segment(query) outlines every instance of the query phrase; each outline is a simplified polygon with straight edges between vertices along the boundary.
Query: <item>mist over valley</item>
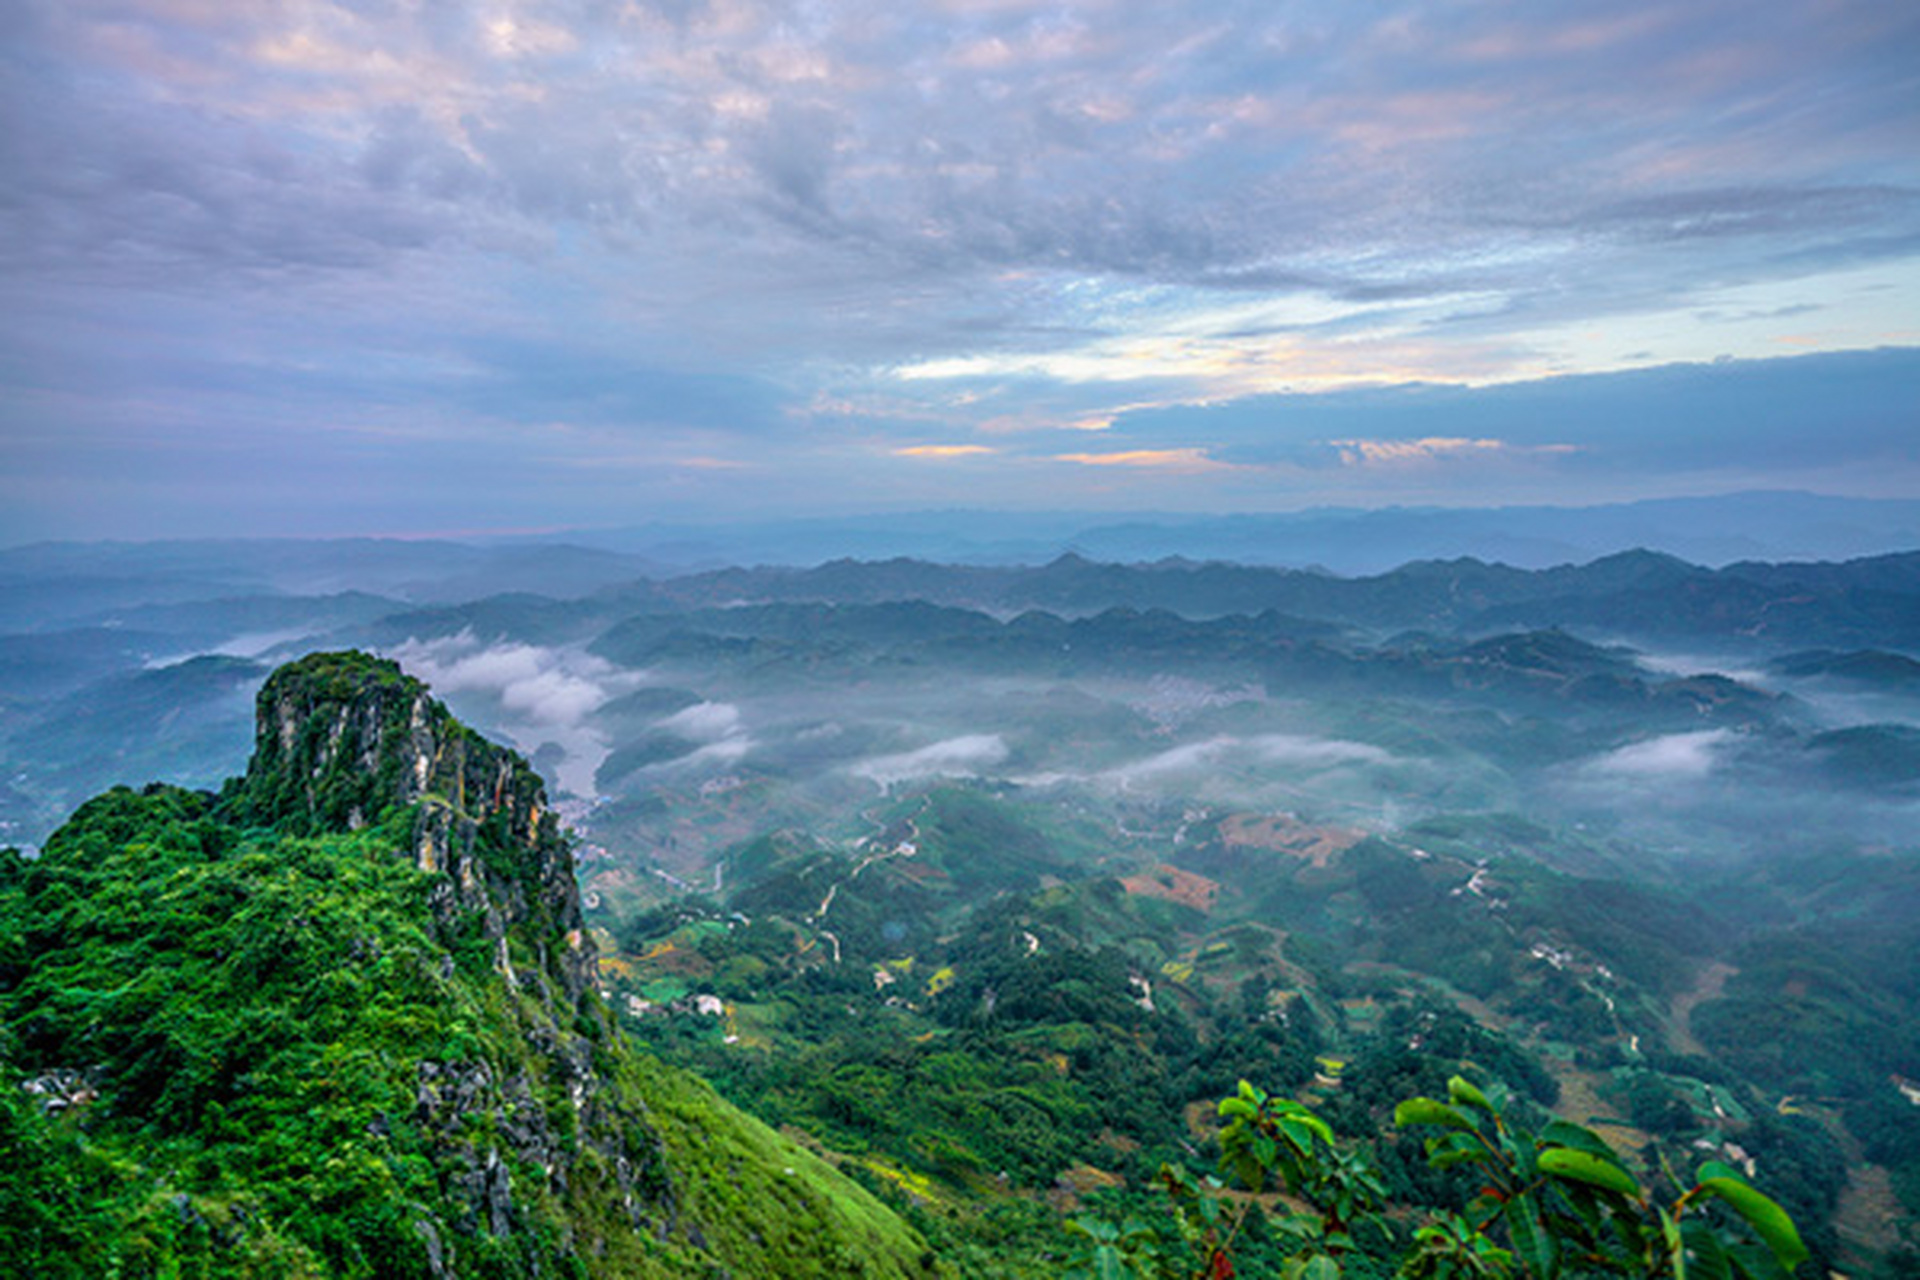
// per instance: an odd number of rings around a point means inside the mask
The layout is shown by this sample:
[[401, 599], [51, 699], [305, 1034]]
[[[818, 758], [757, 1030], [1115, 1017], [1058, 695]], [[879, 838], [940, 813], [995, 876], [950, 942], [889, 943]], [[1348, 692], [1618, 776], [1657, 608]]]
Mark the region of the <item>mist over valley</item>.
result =
[[[192, 548], [204, 599], [162, 574], [150, 599], [118, 580], [110, 607], [55, 606], [61, 580], [110, 581], [125, 549], [0, 552], [0, 569], [22, 588], [0, 647], [0, 830], [29, 856], [89, 795], [159, 779], [228, 796], [247, 763], [256, 694], [275, 666], [307, 652], [360, 650], [394, 660], [473, 728], [523, 754], [567, 823], [600, 994], [636, 1045], [708, 1079], [746, 1112], [808, 1136], [946, 1249], [977, 1258], [998, 1222], [1147, 1189], [1154, 1164], [1208, 1139], [1190, 1108], [1244, 1077], [1295, 1090], [1363, 1137], [1408, 1062], [1451, 1063], [1634, 1151], [1690, 1150], [1753, 1163], [1823, 1259], [1897, 1259], [1912, 1218], [1862, 1216], [1920, 1186], [1920, 1110], [1901, 1092], [1920, 1072], [1912, 950], [1920, 941], [1920, 558], [1910, 551], [1848, 561], [1702, 566], [1642, 549], [1535, 571], [1470, 559], [1416, 561], [1364, 578], [1214, 561], [1099, 562], [1070, 552], [1036, 564], [970, 565], [892, 558], [628, 577], [545, 594], [503, 570], [501, 591], [465, 597], [415, 581], [416, 548], [357, 544], [303, 550], [294, 579], [224, 595], [261, 561]], [[947, 1092], [885, 1122], [860, 1090], [894, 1091], [935, 1071]], [[1003, 1251], [1010, 1274], [1056, 1252], [1043, 1229]], [[926, 1205], [948, 1205], [967, 1227], [927, 1226]], [[1400, 1194], [1425, 1195], [1401, 1152]]]

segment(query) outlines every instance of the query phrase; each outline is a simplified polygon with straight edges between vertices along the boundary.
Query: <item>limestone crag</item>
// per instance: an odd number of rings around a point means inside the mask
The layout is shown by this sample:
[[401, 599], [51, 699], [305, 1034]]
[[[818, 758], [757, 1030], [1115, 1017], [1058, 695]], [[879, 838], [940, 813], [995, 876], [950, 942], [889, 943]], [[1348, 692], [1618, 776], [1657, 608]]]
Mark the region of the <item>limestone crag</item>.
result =
[[587, 1158], [600, 1194], [619, 1205], [630, 1228], [665, 1238], [678, 1216], [658, 1137], [646, 1122], [644, 1103], [613, 1088], [594, 1067], [594, 1047], [614, 1035], [608, 1013], [590, 989], [598, 958], [584, 927], [570, 846], [545, 798], [543, 783], [520, 756], [473, 733], [392, 661], [348, 652], [315, 654], [276, 670], [258, 694], [256, 745], [247, 773], [222, 798], [227, 812], [248, 824], [307, 834], [360, 830], [411, 813], [409, 845], [396, 851], [431, 876], [427, 902], [449, 953], [466, 948], [476, 932], [485, 944], [488, 963], [519, 997], [508, 1007], [527, 1057], [518, 1061], [420, 1059], [414, 1122], [431, 1134], [444, 1189], [463, 1217], [430, 1229], [431, 1252], [451, 1256], [463, 1236], [511, 1234], [525, 1212], [517, 1178], [536, 1177], [545, 1196], [565, 1200]]
[[0, 1143], [50, 1209], [22, 1218], [0, 1203], [0, 1275], [380, 1275], [422, 1280], [791, 1276], [796, 1280], [923, 1276], [934, 1268], [923, 1238], [829, 1164], [627, 1041], [599, 992], [568, 844], [526, 762], [468, 730], [392, 662], [353, 652], [311, 655], [273, 673], [259, 695], [256, 749], [246, 774], [212, 794], [174, 787], [118, 788], [85, 804], [32, 861], [0, 856]]
[[512, 926], [525, 925], [542, 969], [558, 979], [571, 1002], [587, 989], [596, 960], [583, 926], [570, 849], [546, 801], [542, 781], [518, 755], [468, 730], [394, 663], [357, 653], [322, 653], [278, 669], [259, 692], [256, 748], [241, 789], [240, 807], [248, 821], [311, 832], [355, 830], [379, 820], [392, 809], [417, 806], [411, 852], [420, 869], [445, 877], [436, 883], [434, 908], [445, 928], [470, 913], [479, 913], [503, 971], [511, 975], [505, 937]]

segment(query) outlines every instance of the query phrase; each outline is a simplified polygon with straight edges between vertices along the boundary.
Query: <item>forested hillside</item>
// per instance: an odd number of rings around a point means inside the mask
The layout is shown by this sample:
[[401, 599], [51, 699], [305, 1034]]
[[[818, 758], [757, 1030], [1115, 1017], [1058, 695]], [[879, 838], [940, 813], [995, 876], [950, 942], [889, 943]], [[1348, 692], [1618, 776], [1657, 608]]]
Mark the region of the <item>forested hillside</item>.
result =
[[535, 777], [518, 757], [471, 734], [391, 662], [329, 653], [280, 669], [259, 694], [260, 735], [249, 772], [216, 795], [163, 786], [111, 792], [83, 806], [31, 862], [9, 851], [0, 867], [0, 1124], [9, 1156], [0, 1172], [0, 1258], [12, 1276], [923, 1275], [924, 1244], [894, 1216], [811, 1154], [723, 1103], [699, 1082], [630, 1051], [593, 987], [598, 961], [582, 924], [570, 853]]

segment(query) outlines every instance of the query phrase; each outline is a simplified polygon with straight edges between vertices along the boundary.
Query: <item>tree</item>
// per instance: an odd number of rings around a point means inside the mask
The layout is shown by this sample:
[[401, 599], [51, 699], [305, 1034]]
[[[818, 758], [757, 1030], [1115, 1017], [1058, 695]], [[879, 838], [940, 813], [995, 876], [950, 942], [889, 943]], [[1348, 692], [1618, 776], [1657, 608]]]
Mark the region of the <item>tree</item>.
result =
[[[1404, 1100], [1395, 1111], [1396, 1125], [1438, 1130], [1424, 1142], [1429, 1163], [1437, 1168], [1469, 1167], [1482, 1185], [1463, 1213], [1428, 1213], [1406, 1239], [1396, 1239], [1382, 1215], [1384, 1192], [1364, 1147], [1340, 1147], [1327, 1124], [1305, 1106], [1241, 1082], [1236, 1094], [1221, 1101], [1220, 1169], [1248, 1193], [1285, 1192], [1265, 1225], [1287, 1242], [1286, 1280], [1336, 1280], [1344, 1274], [1396, 1273], [1405, 1280], [1567, 1280], [1613, 1276], [1676, 1280], [1779, 1280], [1809, 1256], [1790, 1216], [1728, 1165], [1707, 1161], [1686, 1184], [1665, 1169], [1652, 1190], [1593, 1131], [1555, 1119], [1533, 1134], [1509, 1122], [1499, 1101], [1456, 1075], [1444, 1101], [1422, 1096]], [[1252, 1214], [1266, 1213], [1255, 1197], [1230, 1198], [1220, 1180], [1165, 1166], [1161, 1173], [1186, 1251], [1177, 1255], [1154, 1251], [1151, 1235], [1082, 1218], [1073, 1230], [1098, 1246], [1099, 1275], [1218, 1280], [1235, 1275], [1235, 1248]]]
[[[1760, 1278], [1787, 1274], [1809, 1255], [1788, 1215], [1729, 1165], [1709, 1161], [1696, 1172], [1692, 1185], [1667, 1202], [1645, 1188], [1602, 1138], [1585, 1128], [1555, 1119], [1535, 1135], [1509, 1125], [1492, 1099], [1458, 1075], [1449, 1081], [1447, 1103], [1423, 1097], [1406, 1100], [1395, 1111], [1398, 1126], [1433, 1126], [1443, 1131], [1425, 1141], [1429, 1163], [1437, 1167], [1473, 1166], [1487, 1181], [1468, 1208], [1477, 1236], [1502, 1237], [1511, 1250], [1514, 1273], [1543, 1280], [1594, 1275], [1661, 1277]], [[1721, 1204], [1748, 1229], [1742, 1233], [1711, 1210]], [[1478, 1242], [1468, 1238], [1451, 1256], [1464, 1264]]]

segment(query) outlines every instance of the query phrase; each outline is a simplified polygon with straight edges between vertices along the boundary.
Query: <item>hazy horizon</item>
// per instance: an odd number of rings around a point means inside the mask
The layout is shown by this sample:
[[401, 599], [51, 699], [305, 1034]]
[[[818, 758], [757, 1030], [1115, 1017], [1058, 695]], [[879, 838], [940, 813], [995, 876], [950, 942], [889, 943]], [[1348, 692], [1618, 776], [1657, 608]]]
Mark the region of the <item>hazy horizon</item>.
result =
[[1413, 564], [1466, 558], [1526, 570], [1582, 565], [1627, 552], [1650, 551], [1711, 569], [1743, 562], [1836, 562], [1920, 550], [1920, 500], [1848, 499], [1788, 490], [1596, 505], [1314, 507], [1292, 512], [1000, 511], [960, 507], [839, 517], [741, 518], [510, 531], [432, 530], [413, 534], [136, 540], [45, 540], [0, 547], [0, 575], [19, 589], [45, 590], [49, 574], [155, 576], [159, 594], [372, 591], [413, 599], [450, 599], [518, 591], [568, 598], [620, 583], [756, 565], [807, 568], [835, 561], [915, 560], [934, 564], [1036, 566], [1070, 555], [1101, 563], [1216, 562], [1367, 577]]

